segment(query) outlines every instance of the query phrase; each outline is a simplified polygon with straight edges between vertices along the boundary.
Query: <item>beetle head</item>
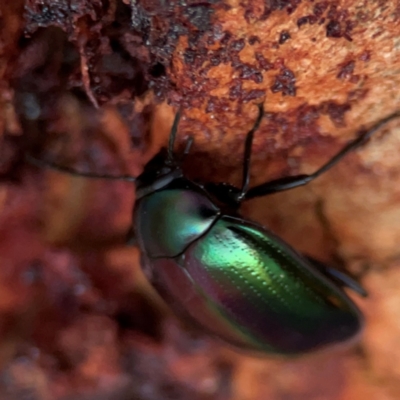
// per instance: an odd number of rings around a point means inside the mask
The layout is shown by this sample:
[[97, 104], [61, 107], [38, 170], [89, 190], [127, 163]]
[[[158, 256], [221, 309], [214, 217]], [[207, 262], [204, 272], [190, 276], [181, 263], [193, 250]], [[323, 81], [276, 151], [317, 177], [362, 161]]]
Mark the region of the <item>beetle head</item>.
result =
[[137, 179], [136, 184], [136, 197], [140, 198], [165, 187], [174, 180], [183, 177], [183, 172], [181, 167], [176, 160], [170, 160], [167, 150], [164, 148], [157, 154], [146, 164], [142, 173]]

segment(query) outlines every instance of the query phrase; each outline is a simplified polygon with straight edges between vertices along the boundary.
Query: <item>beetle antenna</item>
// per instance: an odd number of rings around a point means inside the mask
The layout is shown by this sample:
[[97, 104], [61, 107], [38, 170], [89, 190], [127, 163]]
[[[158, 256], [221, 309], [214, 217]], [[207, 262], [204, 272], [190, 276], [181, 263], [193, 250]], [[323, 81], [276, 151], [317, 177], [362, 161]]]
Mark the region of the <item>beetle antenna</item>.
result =
[[25, 152], [25, 160], [29, 163], [37, 167], [41, 168], [50, 169], [71, 175], [76, 176], [99, 179], [116, 180], [120, 180], [132, 182], [136, 182], [136, 177], [125, 175], [118, 176], [112, 175], [102, 174], [98, 174], [87, 172], [83, 172], [77, 171], [69, 167], [59, 165], [46, 161], [37, 158]]
[[177, 132], [177, 130], [181, 115], [181, 110], [178, 110], [175, 116], [173, 124], [171, 130], [169, 138], [168, 153], [168, 157], [167, 162], [172, 163], [174, 159], [173, 149]]
[[242, 199], [245, 195], [248, 189], [250, 181], [250, 166], [252, 147], [253, 140], [255, 131], [258, 129], [264, 114], [264, 108], [263, 103], [258, 104], [259, 111], [258, 116], [251, 130], [247, 134], [245, 144], [244, 158], [243, 165], [243, 175], [241, 192], [239, 196], [238, 200]]

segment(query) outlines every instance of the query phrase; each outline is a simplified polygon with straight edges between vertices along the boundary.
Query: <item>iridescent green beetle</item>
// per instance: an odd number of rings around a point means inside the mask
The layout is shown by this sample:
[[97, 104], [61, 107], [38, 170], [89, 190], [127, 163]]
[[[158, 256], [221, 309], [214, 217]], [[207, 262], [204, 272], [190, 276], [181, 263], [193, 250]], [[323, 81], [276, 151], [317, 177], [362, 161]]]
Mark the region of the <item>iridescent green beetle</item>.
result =
[[[249, 188], [249, 175], [252, 141], [263, 115], [263, 109], [260, 105], [257, 121], [247, 135], [245, 143], [242, 187], [237, 188], [228, 184], [197, 183], [187, 178], [173, 152], [179, 119], [177, 114], [171, 132], [168, 150], [164, 149], [149, 162], [139, 178], [103, 176], [87, 173], [78, 173], [84, 176], [135, 181], [137, 189], [132, 232], [139, 244], [142, 254], [142, 265], [145, 273], [159, 293], [176, 312], [226, 342], [246, 350], [275, 354], [292, 355], [305, 353], [352, 340], [361, 332], [364, 324], [361, 312], [341, 287], [347, 286], [362, 295], [366, 295], [365, 291], [347, 275], [323, 265], [298, 253], [281, 239], [263, 227], [240, 216], [238, 209], [243, 201], [305, 185], [332, 167], [347, 154], [362, 144], [375, 132], [390, 120], [400, 116], [398, 113], [390, 115], [346, 145], [342, 150], [313, 174], [286, 177]], [[72, 169], [52, 165], [56, 169], [71, 173]], [[43, 162], [29, 157], [30, 161], [42, 166]], [[191, 140], [184, 154], [190, 150]]]
[[346, 285], [362, 295], [367, 295], [359, 285], [346, 275], [307, 258], [297, 252], [281, 239], [263, 227], [239, 216], [238, 209], [243, 201], [304, 185], [316, 178], [336, 164], [339, 160], [364, 142], [379, 128], [397, 115], [390, 116], [348, 144], [328, 162], [313, 174], [288, 177], [268, 182], [249, 189], [249, 172], [252, 141], [263, 115], [263, 110], [260, 105], [258, 120], [247, 135], [245, 144], [242, 188], [225, 184], [196, 183], [187, 178], [173, 155], [173, 149], [179, 118], [177, 114], [170, 136], [169, 149], [158, 154], [146, 167], [137, 181], [137, 198], [134, 214], [134, 232], [142, 252], [142, 265], [147, 276], [164, 299], [178, 314], [190, 319], [212, 334], [231, 344], [247, 350], [288, 355], [300, 354], [354, 339], [363, 329], [363, 315], [341, 287]]

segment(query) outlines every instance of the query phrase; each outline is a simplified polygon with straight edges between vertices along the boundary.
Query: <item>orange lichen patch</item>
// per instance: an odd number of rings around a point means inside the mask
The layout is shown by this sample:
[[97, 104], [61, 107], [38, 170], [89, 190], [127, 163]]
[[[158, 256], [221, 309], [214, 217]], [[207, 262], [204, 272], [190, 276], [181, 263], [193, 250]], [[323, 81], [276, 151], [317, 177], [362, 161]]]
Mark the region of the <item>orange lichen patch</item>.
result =
[[[244, 4], [234, 1], [230, 1], [214, 6], [203, 4], [189, 6], [191, 11], [186, 11], [177, 7], [174, 22], [176, 26], [176, 50], [171, 56], [171, 74], [182, 101], [195, 109], [186, 111], [194, 134], [198, 135], [198, 144], [206, 143], [209, 150], [218, 145], [220, 132], [228, 135], [230, 141], [245, 134], [241, 129], [242, 121], [252, 121], [244, 103], [264, 101], [267, 112], [290, 121], [292, 128], [285, 139], [285, 148], [290, 149], [294, 144], [313, 136], [314, 140], [321, 135], [348, 136], [360, 127], [360, 120], [367, 124], [396, 109], [393, 79], [397, 80], [394, 68], [399, 61], [395, 35], [396, 25], [392, 16], [396, 11], [394, 3], [385, 7], [378, 3], [368, 4], [364, 2], [329, 1], [314, 3], [291, 1], [268, 4], [254, 1]], [[315, 107], [317, 123], [309, 128], [307, 134], [299, 134], [303, 121], [300, 114], [294, 111], [302, 107]], [[266, 122], [261, 127], [259, 134], [262, 138], [275, 137], [274, 126]], [[203, 22], [195, 28], [182, 25], [181, 19], [186, 21], [187, 15], [194, 15]], [[256, 152], [273, 153], [275, 148], [265, 140], [254, 148]], [[168, 29], [168, 23], [161, 27], [155, 24], [148, 26], [153, 35]], [[281, 45], [278, 40], [282, 31], [291, 34]], [[160, 52], [155, 41], [151, 51], [156, 60]], [[389, 109], [379, 106], [387, 101], [392, 105]], [[228, 150], [224, 162], [232, 162]], [[153, 9], [156, 15], [167, 11], [161, 9]], [[201, 116], [197, 111], [197, 107], [205, 111]], [[210, 142], [203, 136], [216, 138]], [[384, 79], [379, 73], [386, 70]], [[377, 103], [376, 98], [387, 99]], [[386, 34], [381, 34], [384, 25]]]

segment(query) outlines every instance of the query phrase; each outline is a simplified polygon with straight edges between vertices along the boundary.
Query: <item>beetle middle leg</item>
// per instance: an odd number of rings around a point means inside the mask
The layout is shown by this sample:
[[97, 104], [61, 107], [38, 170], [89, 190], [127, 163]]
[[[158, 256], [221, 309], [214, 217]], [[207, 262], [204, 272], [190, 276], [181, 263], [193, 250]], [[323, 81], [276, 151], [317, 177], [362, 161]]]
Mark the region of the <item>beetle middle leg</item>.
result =
[[318, 177], [330, 169], [349, 153], [353, 151], [366, 142], [370, 137], [387, 123], [396, 118], [400, 117], [400, 113], [396, 112], [383, 119], [371, 128], [346, 145], [335, 155], [331, 159], [315, 172], [309, 175], [305, 174], [285, 177], [274, 180], [261, 184], [250, 189], [244, 194], [243, 199], [245, 200], [267, 195], [291, 189], [305, 185]]

